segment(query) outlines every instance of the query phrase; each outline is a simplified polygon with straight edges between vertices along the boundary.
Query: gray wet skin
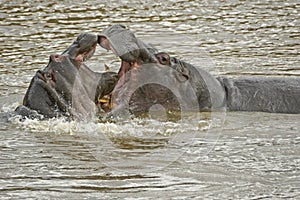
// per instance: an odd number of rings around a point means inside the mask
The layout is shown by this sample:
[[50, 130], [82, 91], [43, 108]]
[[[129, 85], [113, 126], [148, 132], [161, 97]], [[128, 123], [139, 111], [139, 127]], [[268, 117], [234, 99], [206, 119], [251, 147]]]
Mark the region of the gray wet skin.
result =
[[220, 77], [219, 79], [226, 91], [227, 99], [227, 104], [228, 110], [233, 111], [258, 111], [276, 113], [285, 113], [296, 114], [300, 113], [300, 77], [247, 77], [243, 78], [229, 79], [225, 77]]
[[[120, 69], [118, 73], [120, 78], [124, 76], [124, 82], [137, 77], [131, 76], [131, 73], [127, 73], [132, 69], [144, 65], [151, 64], [152, 72], [158, 71], [157, 75], [164, 79], [171, 79], [167, 82], [171, 85], [181, 87], [184, 96], [186, 89], [183, 87], [193, 87], [193, 91], [195, 91], [199, 105], [196, 105], [200, 111], [209, 111], [215, 108], [224, 107], [225, 91], [218, 80], [204, 70], [198, 70], [193, 66], [178, 59], [172, 58], [166, 53], [159, 52], [154, 48], [146, 44], [136, 37], [132, 32], [121, 25], [114, 25], [104, 30], [99, 34], [98, 43], [104, 48], [111, 51], [116, 55], [120, 57], [122, 61]], [[176, 111], [180, 111], [180, 103], [170, 89], [165, 88], [158, 84], [152, 84], [140, 88], [132, 95], [129, 103], [133, 113], [140, 113], [147, 112], [151, 106], [152, 102], [155, 102], [162, 105], [167, 109], [170, 109]], [[118, 90], [118, 84], [114, 90], [113, 93], [118, 95], [120, 99], [126, 99], [126, 91], [122, 91]], [[167, 66], [170, 70], [165, 70]]]
[[[98, 43], [105, 49], [110, 50], [122, 59], [121, 67], [118, 73], [120, 77], [126, 74], [125, 82], [131, 79], [129, 71], [132, 69], [147, 63], [158, 63], [150, 66], [159, 70], [163, 69], [159, 65], [167, 66], [177, 71], [169, 75], [175, 80], [177, 80], [178, 86], [184, 81], [188, 81], [190, 86], [192, 87], [196, 94], [199, 105], [200, 111], [209, 111], [220, 108], [225, 107], [230, 111], [256, 111], [280, 113], [300, 113], [300, 78], [292, 77], [256, 77], [232, 79], [224, 77], [214, 77], [206, 71], [200, 68], [196, 68], [189, 64], [174, 57], [170, 57], [167, 53], [159, 52], [135, 37], [133, 33], [121, 25], [114, 25], [104, 30], [98, 37]], [[147, 112], [149, 101], [164, 99], [169, 96], [168, 90], [161, 90], [157, 92], [157, 86], [139, 89], [135, 95], [131, 99], [132, 108], [142, 112]], [[179, 106], [175, 99], [173, 102], [175, 106]], [[125, 90], [122, 94], [126, 94]]]
[[35, 75], [32, 79], [29, 87], [23, 100], [23, 105], [16, 109], [16, 113], [26, 117], [35, 118], [50, 118], [54, 117], [67, 116], [71, 118], [78, 118], [85, 117], [93, 113], [97, 110], [96, 105], [98, 99], [111, 92], [118, 80], [117, 73], [111, 72], [99, 73], [91, 71], [84, 63], [84, 61], [93, 55], [97, 44], [97, 36], [93, 34], [83, 33], [75, 40], [71, 46], [60, 55], [51, 55], [48, 65], [42, 70], [37, 71]]
[[[201, 91], [197, 93], [200, 108], [204, 105], [218, 105], [225, 105], [228, 111], [247, 111], [279, 113], [286, 113], [295, 114], [300, 113], [300, 78], [296, 77], [247, 77], [231, 79], [224, 77], [218, 77], [216, 78], [212, 76], [207, 72], [201, 69], [196, 69], [191, 65], [171, 57], [165, 53], [159, 53], [158, 55], [159, 61], [181, 72], [187, 78], [191, 81], [193, 87], [200, 89]], [[197, 85], [201, 85], [204, 87], [197, 87]]]

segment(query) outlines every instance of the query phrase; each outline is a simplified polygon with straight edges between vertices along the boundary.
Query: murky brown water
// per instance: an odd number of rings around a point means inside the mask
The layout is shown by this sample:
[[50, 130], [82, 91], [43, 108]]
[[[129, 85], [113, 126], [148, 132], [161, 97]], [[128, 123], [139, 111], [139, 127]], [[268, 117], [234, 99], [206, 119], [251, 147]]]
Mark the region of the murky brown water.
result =
[[[299, 115], [239, 112], [222, 114], [219, 121], [195, 123], [192, 118], [179, 123], [138, 120], [129, 121], [125, 123], [67, 122], [61, 119], [40, 122], [28, 120], [24, 122], [13, 120], [9, 123], [0, 123], [0, 197], [4, 199], [15, 198], [70, 198], [81, 199], [86, 198], [109, 199], [125, 198], [156, 199], [189, 199], [193, 198], [206, 199], [259, 199], [300, 198], [300, 136]], [[97, 33], [111, 24], [121, 23], [126, 25], [145, 41], [152, 43], [156, 47], [204, 68], [216, 75], [240, 76], [249, 75], [300, 75], [300, 4], [298, 0], [276, 1], [241, 1], [237, 0], [221, 1], [184, 1], [174, 0], [161, 3], [157, 0], [149, 1], [130, 0], [126, 1], [110, 1], [103, 3], [92, 1], [19, 1], [2, 1], [0, 5], [0, 111], [10, 111], [20, 104], [30, 81], [36, 70], [45, 67], [50, 54], [61, 53], [75, 38], [79, 33], [86, 31]], [[117, 59], [110, 53], [97, 49], [95, 56], [87, 63], [91, 68], [98, 71], [104, 70], [104, 63], [108, 64]], [[113, 69], [119, 65], [112, 63]]]

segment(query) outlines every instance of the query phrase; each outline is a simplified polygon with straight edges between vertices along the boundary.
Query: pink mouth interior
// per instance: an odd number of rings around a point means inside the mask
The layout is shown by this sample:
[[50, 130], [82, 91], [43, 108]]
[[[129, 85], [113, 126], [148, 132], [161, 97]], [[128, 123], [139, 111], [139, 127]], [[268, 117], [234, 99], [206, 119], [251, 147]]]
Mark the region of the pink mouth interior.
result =
[[95, 52], [97, 44], [97, 43], [91, 47], [88, 51], [80, 53], [75, 57], [75, 60], [81, 63], [81, 64], [86, 60], [92, 57]]
[[[123, 60], [122, 60], [120, 69], [119, 70], [118, 74], [119, 78], [120, 78], [133, 68], [139, 66], [137, 62], [130, 63]], [[107, 51], [111, 50], [116, 56], [120, 57], [120, 55], [118, 55], [116, 50], [113, 47], [107, 38], [103, 37], [101, 37], [100, 40], [100, 46], [107, 50]]]

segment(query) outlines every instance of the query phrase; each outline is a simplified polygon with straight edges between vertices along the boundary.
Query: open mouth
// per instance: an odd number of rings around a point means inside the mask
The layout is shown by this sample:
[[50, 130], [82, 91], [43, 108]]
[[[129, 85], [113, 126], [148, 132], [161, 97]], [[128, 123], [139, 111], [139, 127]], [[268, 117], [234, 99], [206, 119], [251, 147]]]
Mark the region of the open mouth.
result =
[[[126, 60], [122, 57], [130, 57], [127, 55], [132, 54], [134, 54], [134, 52], [127, 52], [125, 56], [121, 55], [118, 54], [117, 51], [112, 45], [109, 41], [108, 39], [103, 36], [99, 36], [98, 39], [98, 43], [100, 46], [108, 51], [112, 51], [114, 55], [120, 58], [121, 58], [121, 65], [118, 73], [118, 77], [120, 78], [133, 68], [137, 68], [140, 65], [138, 61], [137, 60], [139, 59]], [[131, 56], [132, 58], [132, 55]]]
[[81, 64], [85, 62], [87, 60], [91, 58], [94, 54], [96, 49], [97, 43], [95, 43], [95, 44], [88, 49], [88, 50], [81, 52], [80, 52], [76, 55], [75, 60], [81, 63]]
[[66, 56], [67, 56], [71, 59], [73, 59], [81, 64], [88, 59], [92, 57], [95, 51], [97, 45], [97, 41], [98, 37], [94, 34], [88, 33], [81, 33], [77, 38], [61, 55]]
[[[48, 65], [52, 62], [57, 63], [61, 63], [68, 58], [72, 59], [70, 60], [75, 60], [79, 65], [83, 64], [86, 60], [90, 59], [94, 54], [96, 49], [97, 43], [97, 36], [92, 34], [81, 34], [73, 44], [65, 51], [60, 55], [56, 54], [57, 55], [51, 55], [50, 57], [50, 61]], [[39, 70], [36, 74], [38, 78], [44, 82], [50, 84], [53, 88], [56, 81], [55, 70], [51, 69], [47, 69], [49, 70], [42, 70], [44, 71]]]

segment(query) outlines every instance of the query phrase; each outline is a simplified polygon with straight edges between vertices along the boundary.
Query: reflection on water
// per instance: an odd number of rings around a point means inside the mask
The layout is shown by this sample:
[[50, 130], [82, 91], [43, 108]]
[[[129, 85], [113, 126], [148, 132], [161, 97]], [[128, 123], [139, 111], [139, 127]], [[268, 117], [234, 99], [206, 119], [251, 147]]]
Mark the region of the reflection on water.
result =
[[[126, 123], [78, 123], [61, 120], [33, 121], [0, 123], [0, 192], [2, 198], [19, 197], [37, 198], [41, 196], [65, 198], [100, 198], [104, 199], [132, 197], [165, 198], [188, 198], [199, 197], [207, 199], [233, 199], [296, 198], [300, 195], [300, 160], [299, 115], [291, 115], [260, 113], [227, 113], [225, 124], [221, 128], [211, 122], [208, 127], [198, 122], [170, 123], [139, 121], [133, 121]], [[125, 24], [141, 38], [158, 48], [208, 70], [213, 74], [225, 74], [231, 76], [256, 75], [300, 75], [300, 5], [297, 0], [277, 1], [258, 0], [260, 1], [240, 0], [218, 1], [184, 1], [174, 0], [163, 2], [156, 0], [148, 1], [132, 0], [124, 1], [114, 0], [105, 2], [85, 1], [34, 1], [19, 0], [9, 1], [3, 0], [0, 6], [0, 104], [1, 112], [13, 110], [21, 101], [31, 78], [37, 69], [43, 68], [47, 63], [50, 54], [60, 53], [82, 32], [88, 31], [96, 33], [109, 25], [119, 23]], [[104, 71], [104, 65], [118, 60], [110, 53], [97, 49], [94, 57], [87, 64], [96, 71]], [[119, 63], [112, 63], [112, 69], [117, 70]]]

